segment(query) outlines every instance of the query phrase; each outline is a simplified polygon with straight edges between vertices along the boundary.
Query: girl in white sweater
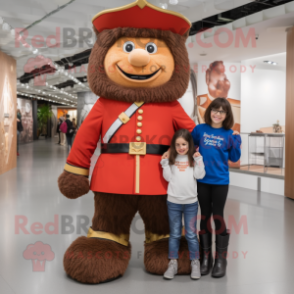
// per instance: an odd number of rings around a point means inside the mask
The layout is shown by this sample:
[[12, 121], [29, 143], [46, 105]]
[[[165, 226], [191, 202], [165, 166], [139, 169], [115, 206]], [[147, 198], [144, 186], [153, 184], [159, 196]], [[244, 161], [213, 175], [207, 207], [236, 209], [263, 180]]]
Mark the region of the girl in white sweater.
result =
[[177, 261], [180, 242], [182, 231], [182, 214], [184, 215], [185, 231], [185, 237], [188, 244], [191, 263], [191, 279], [200, 279], [199, 248], [197, 233], [197, 213], [198, 209], [197, 188], [197, 184], [195, 179], [202, 179], [205, 175], [205, 171], [202, 156], [197, 151], [196, 154], [192, 136], [188, 130], [182, 129], [177, 131], [172, 139], [169, 158], [166, 155], [162, 157], [161, 164], [163, 168], [163, 176], [168, 183], [168, 194], [167, 203], [169, 218], [170, 233], [169, 242], [169, 263], [168, 268], [164, 274], [164, 278], [172, 280], [177, 273], [178, 265]]

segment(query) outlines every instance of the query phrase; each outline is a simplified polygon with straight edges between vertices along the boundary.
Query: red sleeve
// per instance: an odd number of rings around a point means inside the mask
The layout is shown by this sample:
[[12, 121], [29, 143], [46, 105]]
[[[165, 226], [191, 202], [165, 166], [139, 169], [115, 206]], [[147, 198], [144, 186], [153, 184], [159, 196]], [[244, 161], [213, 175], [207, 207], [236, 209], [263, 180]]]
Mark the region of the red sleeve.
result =
[[196, 125], [194, 121], [189, 117], [178, 101], [174, 101], [173, 104], [172, 108], [173, 122], [175, 130], [183, 129], [187, 129], [190, 133], [192, 132]]
[[86, 175], [90, 166], [90, 160], [97, 146], [101, 132], [103, 117], [104, 110], [103, 103], [103, 98], [99, 98], [81, 125], [78, 131], [71, 150], [69, 155], [67, 159], [65, 170], [72, 173]]

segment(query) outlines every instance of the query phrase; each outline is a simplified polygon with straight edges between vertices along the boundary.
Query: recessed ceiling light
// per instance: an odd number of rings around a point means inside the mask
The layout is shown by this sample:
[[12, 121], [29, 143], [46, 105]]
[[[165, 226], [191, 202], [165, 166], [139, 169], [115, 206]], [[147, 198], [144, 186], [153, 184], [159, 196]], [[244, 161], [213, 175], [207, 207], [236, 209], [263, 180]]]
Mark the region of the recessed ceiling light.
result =
[[277, 65], [278, 63], [271, 61], [266, 61], [268, 60], [264, 61], [264, 63], [270, 64], [273, 65]]
[[163, 9], [167, 9], [168, 5], [167, 3], [159, 3], [159, 6]]

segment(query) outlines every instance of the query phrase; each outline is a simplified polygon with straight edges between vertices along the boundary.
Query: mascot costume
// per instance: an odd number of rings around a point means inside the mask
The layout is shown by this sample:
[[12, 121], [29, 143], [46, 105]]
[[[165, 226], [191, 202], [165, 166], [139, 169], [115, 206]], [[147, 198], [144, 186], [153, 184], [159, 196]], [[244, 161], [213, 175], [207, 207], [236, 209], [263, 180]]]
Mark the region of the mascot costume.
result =
[[[189, 83], [190, 71], [188, 55], [185, 45], [191, 24], [183, 15], [151, 5], [145, 0], [139, 0], [128, 5], [100, 12], [92, 20], [97, 39], [89, 58], [88, 79], [91, 89], [99, 98], [86, 118], [78, 132], [63, 172], [58, 180], [59, 188], [62, 194], [71, 199], [75, 199], [88, 193], [90, 189], [94, 192], [95, 211], [87, 237], [83, 236], [75, 240], [67, 250], [64, 256], [64, 267], [67, 274], [75, 280], [85, 283], [99, 283], [111, 280], [123, 275], [127, 268], [131, 252], [131, 245], [129, 241], [130, 226], [135, 213], [139, 211], [145, 226], [145, 243], [144, 262], [146, 270], [151, 273], [162, 275], [168, 266], [168, 247], [169, 227], [166, 200], [167, 196], [167, 183], [163, 178], [160, 164], [161, 156], [169, 147], [175, 131], [184, 128], [191, 132], [196, 124], [186, 113], [177, 100], [184, 95]], [[178, 266], [178, 274], [187, 274], [191, 273], [187, 242], [183, 236], [179, 250], [182, 254]], [[90, 159], [95, 150], [101, 135], [101, 153], [92, 175], [91, 184], [88, 179]]]

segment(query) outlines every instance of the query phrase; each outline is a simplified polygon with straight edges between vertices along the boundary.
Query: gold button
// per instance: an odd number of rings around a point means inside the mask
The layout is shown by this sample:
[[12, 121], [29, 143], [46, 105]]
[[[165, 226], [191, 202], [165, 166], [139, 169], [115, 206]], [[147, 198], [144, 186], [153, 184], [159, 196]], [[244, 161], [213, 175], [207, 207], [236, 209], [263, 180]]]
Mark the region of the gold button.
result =
[[140, 114], [137, 118], [138, 120], [142, 120], [143, 118]]
[[142, 127], [142, 122], [138, 122], [137, 125], [138, 127]]
[[143, 112], [142, 108], [141, 110], [140, 108], [138, 111], [139, 114], [142, 114]]
[[136, 133], [137, 132], [139, 134], [143, 133], [142, 132], [142, 130], [141, 129], [137, 129]]
[[140, 141], [141, 139], [140, 135], [139, 137], [138, 135], [136, 138], [137, 141]]

